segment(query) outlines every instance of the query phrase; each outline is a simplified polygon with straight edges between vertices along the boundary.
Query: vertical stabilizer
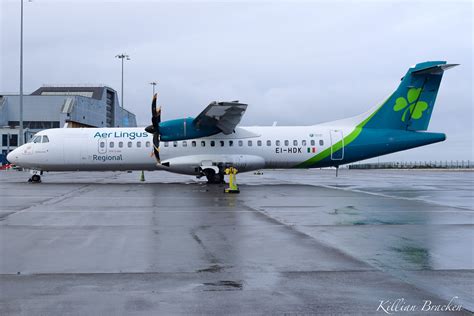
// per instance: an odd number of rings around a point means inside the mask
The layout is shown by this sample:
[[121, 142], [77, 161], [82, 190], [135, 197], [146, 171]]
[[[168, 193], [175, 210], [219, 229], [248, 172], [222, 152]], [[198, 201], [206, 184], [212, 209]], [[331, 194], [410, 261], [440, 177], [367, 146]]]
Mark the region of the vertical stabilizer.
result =
[[427, 130], [441, 81], [444, 71], [458, 65], [456, 64], [448, 64], [444, 61], [431, 61], [420, 63], [411, 67], [403, 78], [399, 86], [395, 91], [376, 112], [365, 127], [370, 128], [397, 129], [419, 131]]

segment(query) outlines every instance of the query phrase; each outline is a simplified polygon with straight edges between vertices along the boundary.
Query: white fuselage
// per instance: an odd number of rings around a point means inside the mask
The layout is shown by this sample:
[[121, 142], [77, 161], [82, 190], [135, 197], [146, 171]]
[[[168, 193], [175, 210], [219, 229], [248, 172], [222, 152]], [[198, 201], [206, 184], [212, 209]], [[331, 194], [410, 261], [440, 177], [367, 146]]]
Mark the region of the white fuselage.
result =
[[[173, 142], [160, 142], [161, 165], [157, 163], [152, 153], [152, 135], [139, 128], [63, 128], [41, 131], [32, 139], [37, 141], [28, 143], [13, 151], [9, 156], [13, 163], [26, 168], [47, 171], [70, 171], [74, 170], [89, 171], [116, 170], [165, 170], [178, 173], [199, 175], [204, 168], [215, 168], [232, 165], [242, 172], [266, 168], [292, 168], [316, 155], [323, 150], [329, 148], [353, 130], [351, 127], [317, 126], [277, 127], [238, 127], [231, 135], [217, 134], [209, 137]], [[342, 158], [343, 151], [332, 157], [336, 162]], [[47, 135], [47, 142], [35, 137]]]

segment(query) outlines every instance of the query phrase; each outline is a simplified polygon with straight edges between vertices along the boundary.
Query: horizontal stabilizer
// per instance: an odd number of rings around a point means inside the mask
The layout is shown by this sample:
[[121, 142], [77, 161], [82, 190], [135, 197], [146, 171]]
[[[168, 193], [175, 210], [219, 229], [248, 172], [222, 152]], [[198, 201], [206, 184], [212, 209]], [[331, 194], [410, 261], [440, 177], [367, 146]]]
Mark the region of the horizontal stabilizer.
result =
[[436, 74], [442, 74], [444, 71], [459, 65], [460, 64], [440, 64], [442, 65], [438, 65], [422, 69], [418, 70], [412, 72], [413, 75], [417, 75]]

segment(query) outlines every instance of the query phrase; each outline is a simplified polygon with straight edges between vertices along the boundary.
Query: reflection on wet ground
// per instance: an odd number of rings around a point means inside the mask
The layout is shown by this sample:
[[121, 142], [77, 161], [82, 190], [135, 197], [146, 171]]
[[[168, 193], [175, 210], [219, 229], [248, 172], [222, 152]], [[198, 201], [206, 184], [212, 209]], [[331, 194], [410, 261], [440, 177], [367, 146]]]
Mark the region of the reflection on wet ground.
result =
[[337, 179], [333, 170], [264, 171], [263, 175], [243, 174], [238, 176], [241, 195], [226, 195], [222, 193], [224, 186], [208, 185], [194, 178], [160, 172], [146, 173], [146, 183], [139, 182], [139, 173], [69, 173], [47, 174], [40, 185], [25, 183], [27, 175], [20, 172], [0, 172], [0, 314], [63, 314], [72, 310], [85, 314], [97, 313], [230, 314], [309, 314], [350, 313], [375, 314], [380, 300], [404, 298], [413, 304], [422, 304], [424, 299], [446, 304], [453, 296], [467, 309], [474, 310], [474, 265], [473, 202], [474, 172], [425, 171], [341, 170]]

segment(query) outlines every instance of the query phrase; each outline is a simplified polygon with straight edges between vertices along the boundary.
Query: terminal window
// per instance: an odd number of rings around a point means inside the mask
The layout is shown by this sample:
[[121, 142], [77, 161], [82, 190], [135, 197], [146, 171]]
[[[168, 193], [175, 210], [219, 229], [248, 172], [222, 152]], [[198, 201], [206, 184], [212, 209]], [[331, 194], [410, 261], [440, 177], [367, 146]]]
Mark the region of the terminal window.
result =
[[[23, 126], [24, 128], [37, 129], [44, 129], [55, 128], [59, 128], [61, 122], [57, 121], [25, 121], [23, 122]], [[9, 120], [8, 125], [12, 127], [19, 126], [19, 121], [10, 121]]]
[[[6, 147], [9, 146], [18, 146], [18, 135], [3, 134], [2, 137], [2, 146]], [[9, 136], [11, 137], [8, 137]]]

